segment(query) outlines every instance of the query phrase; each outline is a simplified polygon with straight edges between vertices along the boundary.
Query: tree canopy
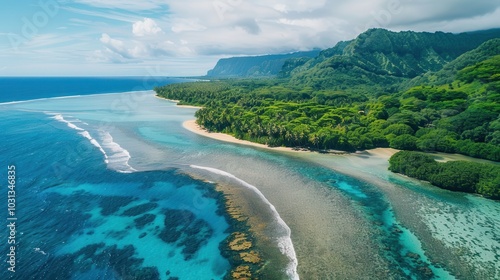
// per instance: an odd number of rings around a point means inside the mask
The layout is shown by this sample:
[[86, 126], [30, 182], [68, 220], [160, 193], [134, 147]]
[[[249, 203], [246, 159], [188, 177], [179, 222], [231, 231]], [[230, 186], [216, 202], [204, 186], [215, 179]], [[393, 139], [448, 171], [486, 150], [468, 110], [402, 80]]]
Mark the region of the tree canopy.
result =
[[415, 178], [427, 181], [436, 186], [445, 189], [479, 194], [496, 199], [500, 199], [500, 166], [466, 161], [452, 161], [444, 163], [437, 163], [431, 156], [417, 152], [405, 151], [401, 151], [392, 156], [389, 161], [390, 164], [389, 169], [393, 172], [400, 173]]

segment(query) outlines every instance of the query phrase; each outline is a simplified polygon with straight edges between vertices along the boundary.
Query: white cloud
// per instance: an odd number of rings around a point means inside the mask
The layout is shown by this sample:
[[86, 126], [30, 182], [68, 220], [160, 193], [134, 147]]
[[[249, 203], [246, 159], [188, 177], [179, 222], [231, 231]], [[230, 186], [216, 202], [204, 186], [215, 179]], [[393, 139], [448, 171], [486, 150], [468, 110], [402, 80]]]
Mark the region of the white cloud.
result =
[[144, 18], [144, 20], [142, 21], [138, 21], [133, 24], [132, 31], [135, 36], [139, 36], [154, 35], [159, 33], [163, 31], [162, 30], [156, 23], [153, 19], [149, 18]]
[[129, 49], [126, 48], [124, 43], [123, 41], [111, 38], [108, 34], [105, 33], [101, 35], [100, 41], [106, 46], [107, 50], [119, 55], [124, 58], [133, 58], [130, 54]]
[[276, 4], [275, 6], [274, 4], [274, 9], [278, 11], [283, 13], [287, 13], [288, 12], [287, 7], [285, 4]]
[[[496, 0], [355, 0], [252, 0], [210, 0], [206, 1], [192, 0], [73, 0], [63, 1], [56, 24], [50, 24], [29, 44], [23, 44], [19, 51], [26, 52], [26, 55], [13, 54], [8, 40], [13, 31], [5, 30], [0, 35], [0, 49], [4, 50], [2, 58], [10, 61], [9, 69], [21, 69], [18, 65], [21, 56], [27, 72], [31, 69], [31, 61], [35, 60], [50, 64], [55, 56], [62, 61], [71, 61], [70, 68], [87, 56], [87, 63], [101, 63], [103, 68], [120, 70], [126, 67], [111, 67], [116, 63], [127, 63], [127, 70], [149, 64], [176, 62], [171, 73], [182, 68], [186, 75], [190, 66], [194, 74], [201, 74], [207, 70], [206, 65], [224, 56], [264, 54], [333, 47], [339, 40], [352, 39], [368, 28], [381, 27], [396, 30], [437, 31], [459, 32], [500, 27], [500, 2]], [[180, 67], [180, 60], [189, 62], [186, 67]], [[202, 66], [197, 66], [198, 61], [206, 61]], [[68, 29], [56, 29], [63, 26]]]
[[157, 9], [164, 7], [166, 7], [165, 0], [143, 0], [139, 1], [135, 0], [75, 0], [75, 2], [95, 7], [104, 8], [117, 9], [121, 9], [131, 11], [143, 11]]
[[[243, 1], [226, 0], [201, 2], [192, 0], [178, 1], [168, 0], [171, 13], [176, 16], [170, 19], [175, 38], [188, 41], [191, 48], [201, 55], [259, 54], [311, 49], [319, 47], [330, 47], [340, 40], [345, 39], [350, 39], [355, 36], [354, 32], [347, 32], [351, 28], [350, 23], [337, 13], [334, 5], [323, 0], [317, 1], [304, 0], [298, 1], [269, 0]], [[190, 24], [193, 18], [199, 19], [194, 24]], [[218, 5], [214, 5], [216, 1]]]
[[325, 5], [327, 1], [325, 0], [318, 0], [314, 1], [308, 0], [297, 0], [295, 1], [271, 1], [276, 3], [277, 4], [272, 4], [275, 9], [279, 11], [286, 12], [308, 12], [320, 9], [325, 6]]
[[498, 19], [500, 18], [500, 7], [497, 8], [490, 11], [490, 12], [469, 17], [437, 18], [434, 20], [425, 21], [421, 20], [413, 23], [409, 23], [403, 20], [403, 19], [395, 21], [393, 29], [400, 30], [431, 31], [443, 31], [460, 33], [458, 32], [482, 30], [500, 27]]
[[352, 39], [369, 28], [378, 27], [399, 30], [435, 31], [440, 30], [453, 32], [496, 27], [500, 27], [500, 23], [491, 14], [500, 4], [497, 0], [477, 0], [473, 2], [466, 0], [442, 0], [438, 2], [431, 0], [412, 1], [408, 0], [362, 0], [358, 1], [342, 0], [331, 1], [323, 0], [297, 0], [293, 1], [277, 0], [258, 0], [252, 1], [232, 0], [199, 1], [191, 0], [167, 0], [172, 17], [167, 20], [173, 34], [169, 35], [178, 40], [184, 40], [189, 42], [188, 46], [193, 49], [200, 55], [211, 55], [258, 54], [332, 47], [339, 41]]
[[172, 19], [173, 23], [171, 29], [174, 33], [188, 32], [191, 31], [203, 31], [207, 29], [207, 27], [199, 23], [199, 20], [194, 18], [186, 19], [181, 19], [183, 18], [179, 19]]
[[103, 45], [105, 49], [94, 52], [90, 59], [97, 61], [104, 61], [118, 63], [128, 63], [132, 61], [154, 60], [155, 58], [162, 57], [188, 56], [192, 55], [192, 50], [181, 41], [177, 44], [169, 40], [155, 40], [150, 42], [133, 40], [121, 40], [112, 38], [109, 34], [103, 33], [101, 36], [100, 41]]
[[77, 14], [79, 14], [87, 16], [97, 17], [114, 20], [116, 21], [129, 22], [134, 22], [139, 19], [137, 18], [139, 17], [131, 15], [128, 13], [122, 13], [114, 11], [102, 11], [93, 9], [91, 10], [77, 8], [69, 7], [64, 7], [61, 9]]

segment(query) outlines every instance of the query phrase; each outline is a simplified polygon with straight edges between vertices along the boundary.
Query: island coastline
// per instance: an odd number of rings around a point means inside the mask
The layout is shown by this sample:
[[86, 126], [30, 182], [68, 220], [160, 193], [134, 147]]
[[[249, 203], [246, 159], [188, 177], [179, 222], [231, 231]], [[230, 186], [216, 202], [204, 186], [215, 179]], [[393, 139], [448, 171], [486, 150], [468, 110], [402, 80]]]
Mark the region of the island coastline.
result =
[[[224, 133], [210, 132], [198, 125], [195, 120], [188, 120], [182, 123], [184, 128], [192, 132], [202, 136], [221, 141], [231, 143], [261, 148], [270, 150], [283, 152], [302, 153], [306, 153], [317, 152], [313, 150], [301, 149], [296, 149], [288, 147], [270, 147], [266, 145], [245, 140], [238, 139], [233, 136]], [[362, 151], [354, 153], [350, 153], [341, 151], [330, 152], [327, 154], [338, 155], [348, 155], [352, 154], [356, 155], [365, 154], [371, 155], [383, 158], [388, 160], [392, 156], [400, 150], [389, 148], [376, 148], [371, 150]]]
[[197, 124], [195, 120], [187, 120], [182, 124], [184, 128], [196, 134], [213, 139], [225, 142], [250, 146], [266, 149], [277, 151], [288, 152], [309, 152], [307, 151], [300, 150], [298, 151], [288, 147], [271, 147], [261, 144], [245, 140], [238, 139], [233, 136], [224, 133], [210, 132], [206, 130]]
[[167, 99], [159, 96], [155, 94], [155, 97], [159, 99], [165, 100], [176, 104], [176, 107], [183, 108], [199, 109], [203, 108], [199, 106], [187, 105], [180, 105], [178, 104], [182, 101], [179, 100]]

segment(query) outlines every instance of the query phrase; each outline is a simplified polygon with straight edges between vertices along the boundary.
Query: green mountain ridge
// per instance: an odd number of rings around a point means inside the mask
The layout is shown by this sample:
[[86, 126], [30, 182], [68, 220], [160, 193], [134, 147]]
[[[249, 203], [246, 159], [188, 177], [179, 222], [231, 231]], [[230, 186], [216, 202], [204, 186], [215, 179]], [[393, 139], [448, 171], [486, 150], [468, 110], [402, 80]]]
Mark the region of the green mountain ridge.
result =
[[500, 38], [498, 38], [489, 40], [482, 44], [477, 48], [461, 55], [456, 59], [447, 64], [440, 70], [436, 72], [429, 72], [423, 75], [417, 77], [407, 82], [403, 86], [403, 88], [409, 88], [413, 86], [424, 84], [433, 85], [441, 85], [451, 83], [458, 72], [468, 66], [471, 66], [479, 62], [500, 54]]
[[[432, 33], [407, 31], [403, 32], [394, 32], [382, 29], [370, 29], [351, 41], [341, 42], [333, 48], [323, 51], [321, 55], [293, 69], [284, 69], [281, 76], [290, 78], [292, 84], [313, 86], [317, 89], [337, 88], [342, 85], [351, 87], [361, 84], [373, 86], [390, 86], [432, 71], [439, 71], [447, 64], [466, 52], [476, 48], [487, 40], [500, 37], [500, 29], [456, 34], [439, 32]], [[285, 62], [285, 65], [292, 64], [292, 62]]]
[[265, 77], [276, 76], [281, 70], [284, 64], [288, 59], [295, 58], [310, 58], [315, 57], [319, 54], [320, 50], [312, 50], [314, 51], [297, 52], [286, 54], [280, 54], [256, 56], [233, 57], [229, 58], [220, 59], [217, 63], [215, 67], [207, 72], [207, 77], [225, 78], [248, 77]]
[[342, 55], [345, 48], [347, 46], [353, 41], [341, 41], [337, 43], [334, 47], [321, 51], [316, 57], [310, 58], [293, 58], [286, 60], [280, 72], [279, 73], [279, 77], [284, 78], [289, 77], [294, 74], [311, 68], [327, 58], [336, 55]]

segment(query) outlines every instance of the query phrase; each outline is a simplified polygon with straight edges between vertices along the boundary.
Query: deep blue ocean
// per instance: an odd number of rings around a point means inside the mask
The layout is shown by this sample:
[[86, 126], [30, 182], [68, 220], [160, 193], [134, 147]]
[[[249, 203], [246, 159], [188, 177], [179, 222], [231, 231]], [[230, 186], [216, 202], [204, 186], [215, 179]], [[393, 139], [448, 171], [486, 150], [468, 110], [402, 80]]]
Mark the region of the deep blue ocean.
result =
[[[244, 203], [255, 217], [257, 245], [268, 248], [270, 252], [264, 266], [269, 279], [321, 279], [470, 279], [493, 279], [500, 275], [499, 204], [479, 197], [448, 192], [386, 172], [386, 161], [372, 162], [365, 154], [333, 158], [326, 155], [288, 154], [222, 142], [197, 135], [183, 128], [183, 123], [194, 118], [195, 108], [179, 108], [174, 103], [154, 97], [153, 87], [187, 80], [150, 77], [128, 77], [124, 78], [0, 78], [0, 196], [3, 225], [0, 231], [1, 279], [222, 279], [229, 273], [230, 263], [220, 247], [231, 232], [216, 185], [228, 186], [244, 194]], [[345, 173], [333, 171], [337, 167], [353, 170]]]
[[83, 95], [137, 91], [152, 90], [154, 87], [172, 83], [185, 81], [188, 79], [149, 76], [147, 77], [0, 77], [0, 103], [47, 98], [67, 96]]

